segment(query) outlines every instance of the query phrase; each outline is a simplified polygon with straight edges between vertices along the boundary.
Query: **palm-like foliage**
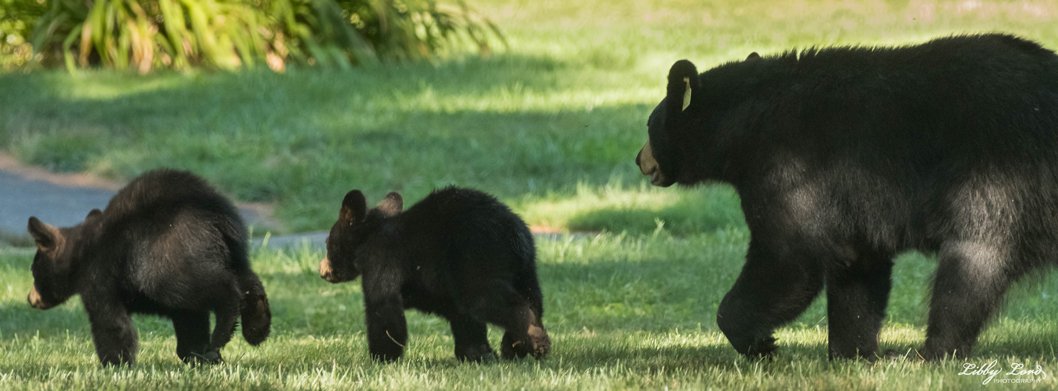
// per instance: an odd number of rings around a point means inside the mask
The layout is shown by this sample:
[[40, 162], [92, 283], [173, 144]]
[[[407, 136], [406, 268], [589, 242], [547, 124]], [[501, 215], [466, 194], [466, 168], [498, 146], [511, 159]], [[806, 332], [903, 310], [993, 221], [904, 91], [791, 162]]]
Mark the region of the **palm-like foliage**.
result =
[[[181, 69], [197, 66], [230, 69], [267, 64], [271, 69], [281, 70], [289, 63], [319, 64], [343, 67], [379, 61], [428, 58], [462, 45], [470, 45], [487, 54], [494, 42], [503, 42], [502, 35], [492, 23], [472, 11], [460, 1], [447, 5], [431, 0], [49, 0], [47, 12], [35, 19], [30, 41], [44, 64], [64, 63], [68, 69], [100, 65], [120, 69], [133, 69], [143, 73], [159, 67]], [[36, 0], [0, 0], [32, 2]]]

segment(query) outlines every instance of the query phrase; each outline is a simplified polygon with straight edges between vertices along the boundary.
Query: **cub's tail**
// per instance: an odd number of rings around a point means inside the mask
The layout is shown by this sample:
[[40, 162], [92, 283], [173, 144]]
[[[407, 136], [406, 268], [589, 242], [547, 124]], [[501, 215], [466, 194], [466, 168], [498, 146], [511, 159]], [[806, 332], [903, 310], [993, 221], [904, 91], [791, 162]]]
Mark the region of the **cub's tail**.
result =
[[255, 346], [263, 342], [268, 336], [270, 332], [271, 314], [265, 290], [258, 277], [252, 271], [246, 270], [239, 278], [240, 291], [242, 292], [241, 310], [242, 328], [242, 334], [248, 343]]

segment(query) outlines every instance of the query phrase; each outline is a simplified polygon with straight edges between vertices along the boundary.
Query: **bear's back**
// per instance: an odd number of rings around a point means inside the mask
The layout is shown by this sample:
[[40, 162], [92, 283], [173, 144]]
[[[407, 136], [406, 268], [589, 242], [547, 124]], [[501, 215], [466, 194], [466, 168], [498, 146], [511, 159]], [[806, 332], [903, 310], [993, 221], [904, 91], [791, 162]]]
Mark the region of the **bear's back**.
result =
[[104, 211], [99, 229], [97, 250], [114, 258], [129, 260], [131, 269], [139, 269], [141, 265], [154, 263], [158, 259], [196, 258], [217, 260], [223, 265], [239, 270], [248, 269], [245, 226], [234, 205], [205, 181], [189, 172], [165, 169], [149, 171], [134, 179], [113, 197]]
[[115, 218], [150, 211], [154, 211], [187, 206], [237, 218], [238, 214], [233, 205], [202, 179], [188, 172], [168, 169], [158, 169], [143, 174], [129, 183], [112, 198], [104, 212], [108, 217]]
[[435, 191], [407, 210], [400, 217], [401, 230], [410, 235], [441, 241], [447, 252], [489, 248], [495, 251], [511, 251], [524, 261], [535, 259], [535, 251], [531, 234], [524, 221], [493, 196], [476, 190], [456, 187], [447, 187]]
[[722, 65], [701, 74], [703, 102], [697, 107], [707, 119], [719, 112], [735, 113], [723, 119], [725, 127], [740, 130], [742, 137], [768, 142], [744, 142], [732, 156], [744, 156], [749, 161], [769, 161], [773, 155], [791, 153], [803, 161], [827, 166], [840, 162], [852, 162], [873, 173], [890, 173], [894, 179], [936, 175], [949, 176], [1015, 160], [1027, 167], [1058, 167], [1058, 86], [1058, 55], [1034, 43], [1010, 35], [990, 35], [947, 37], [908, 47], [838, 47], [788, 52], [784, 54]]
[[404, 217], [422, 224], [437, 224], [439, 229], [451, 229], [459, 227], [478, 224], [491, 225], [507, 225], [524, 227], [525, 223], [505, 205], [489, 194], [477, 190], [450, 186], [436, 190], [404, 212]]

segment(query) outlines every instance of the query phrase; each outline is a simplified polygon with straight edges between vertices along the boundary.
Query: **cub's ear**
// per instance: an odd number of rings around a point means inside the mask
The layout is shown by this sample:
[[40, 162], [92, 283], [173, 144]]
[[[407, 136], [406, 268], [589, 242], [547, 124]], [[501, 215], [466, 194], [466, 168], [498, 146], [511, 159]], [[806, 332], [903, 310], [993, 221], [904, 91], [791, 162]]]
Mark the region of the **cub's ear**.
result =
[[761, 56], [756, 52], [752, 52], [746, 59], [747, 62], [752, 61], [756, 61], [761, 59]]
[[85, 219], [85, 221], [86, 221], [98, 218], [102, 216], [102, 211], [98, 209], [92, 209], [88, 214]]
[[349, 224], [361, 221], [366, 217], [366, 200], [362, 192], [358, 190], [350, 190], [343, 199], [339, 217], [340, 221]]
[[690, 105], [694, 90], [698, 88], [698, 73], [695, 65], [688, 60], [684, 59], [676, 62], [671, 68], [668, 76], [667, 93], [666, 100], [670, 111], [681, 112], [687, 109]]
[[376, 208], [387, 217], [396, 215], [402, 212], [403, 208], [403, 200], [401, 194], [394, 192], [390, 192], [385, 197], [377, 206]]
[[63, 239], [61, 232], [55, 227], [48, 224], [44, 223], [35, 217], [30, 217], [28, 223], [28, 230], [35, 240], [38, 250], [46, 252], [55, 249]]

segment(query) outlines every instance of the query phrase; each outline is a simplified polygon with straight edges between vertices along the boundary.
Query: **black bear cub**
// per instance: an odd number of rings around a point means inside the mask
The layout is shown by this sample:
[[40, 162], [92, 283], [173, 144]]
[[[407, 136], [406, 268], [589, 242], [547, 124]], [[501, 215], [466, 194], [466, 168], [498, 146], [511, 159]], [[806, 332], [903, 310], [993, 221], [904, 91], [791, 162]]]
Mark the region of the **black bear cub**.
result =
[[321, 261], [320, 276], [333, 284], [362, 277], [370, 355], [377, 360], [392, 361], [402, 356], [407, 338], [404, 308], [411, 308], [442, 316], [450, 322], [454, 340], [456, 358], [462, 361], [478, 361], [496, 357], [487, 340], [486, 322], [505, 328], [501, 349], [502, 358], [533, 356], [542, 359], [550, 350], [550, 341], [542, 322], [542, 296], [535, 269], [535, 249], [533, 239], [525, 223], [508, 208], [491, 196], [478, 191], [451, 187], [435, 191], [404, 212], [402, 196], [391, 192], [373, 209], [367, 209], [365, 196], [358, 190], [350, 191], [343, 200], [338, 219], [327, 238], [327, 257]]
[[[234, 206], [203, 180], [187, 172], [156, 169], [136, 178], [114, 196], [104, 211], [92, 210], [83, 222], [73, 227], [57, 228], [30, 217], [28, 228], [38, 247], [32, 266], [34, 284], [27, 301], [35, 308], [47, 309], [62, 303], [75, 294], [80, 294], [89, 318], [97, 355], [104, 365], [133, 364], [137, 349], [137, 334], [129, 314], [144, 313], [165, 316], [172, 320], [177, 340], [177, 355], [187, 363], [217, 363], [221, 361], [220, 350], [231, 338], [240, 312], [243, 321], [242, 334], [252, 346], [263, 342], [269, 333], [271, 315], [263, 286], [250, 267], [247, 254], [246, 229]], [[210, 335], [210, 311], [216, 315], [216, 326]]]

